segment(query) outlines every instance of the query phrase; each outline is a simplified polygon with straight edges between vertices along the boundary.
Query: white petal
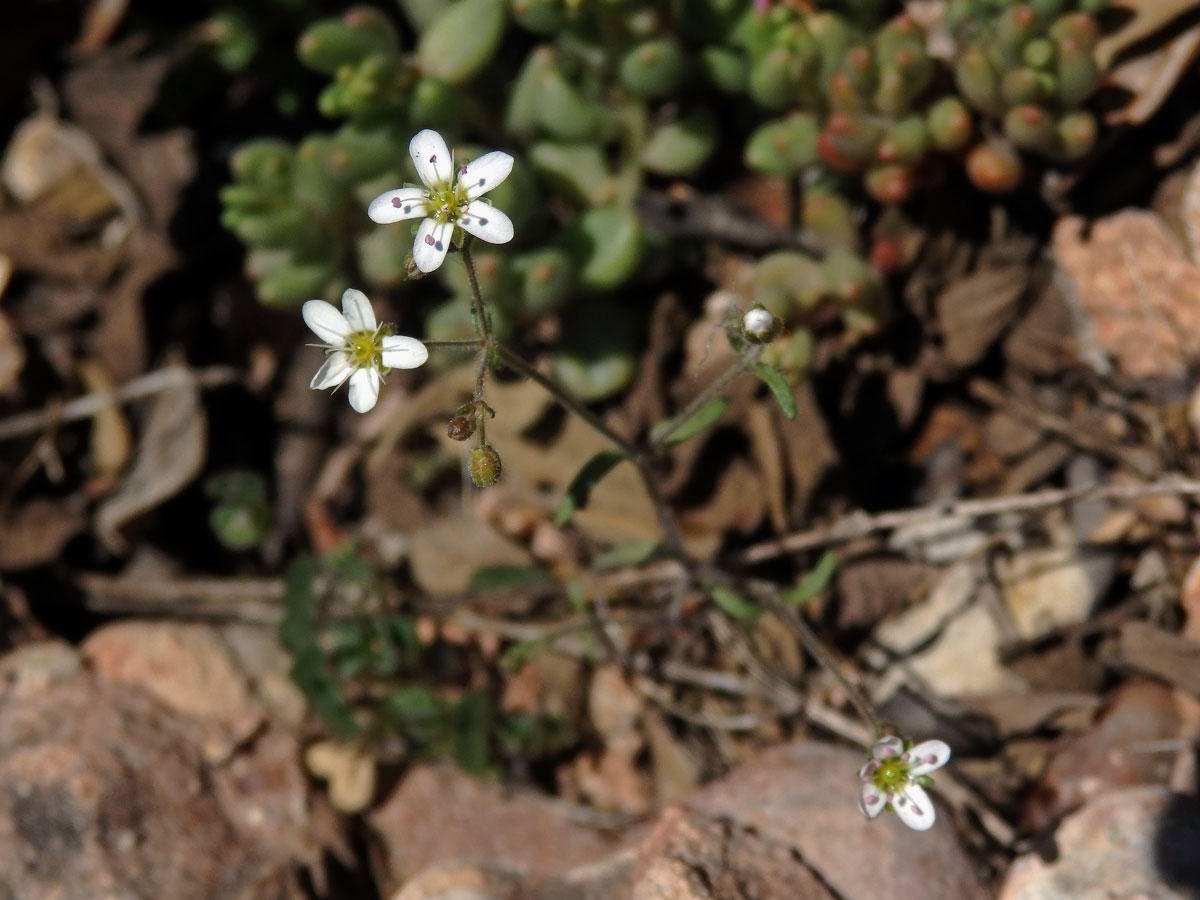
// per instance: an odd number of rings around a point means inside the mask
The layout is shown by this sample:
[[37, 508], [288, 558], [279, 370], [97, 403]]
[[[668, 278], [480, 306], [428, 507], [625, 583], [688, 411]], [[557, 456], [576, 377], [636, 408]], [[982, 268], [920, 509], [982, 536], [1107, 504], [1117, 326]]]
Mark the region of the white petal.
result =
[[426, 273], [434, 271], [442, 264], [448, 251], [454, 227], [450, 222], [440, 223], [432, 219], [425, 219], [420, 223], [415, 239], [413, 251], [414, 262], [420, 271]]
[[873, 747], [872, 754], [874, 758], [882, 760], [897, 756], [903, 752], [904, 743], [900, 738], [893, 736], [889, 736], [878, 740]]
[[362, 292], [355, 289], [347, 289], [344, 293], [342, 299], [342, 310], [352, 332], [365, 331], [374, 332], [377, 326], [376, 319], [370, 301]]
[[914, 746], [904, 755], [911, 763], [909, 776], [920, 776], [936, 770], [946, 764], [951, 754], [951, 750], [945, 742], [938, 740], [929, 740]]
[[361, 367], [354, 371], [349, 380], [349, 402], [353, 409], [360, 413], [365, 413], [372, 409], [376, 403], [378, 397], [380, 385], [380, 375], [374, 366]]
[[871, 782], [863, 784], [860, 792], [859, 805], [860, 811], [868, 818], [873, 819], [886, 807], [886, 800], [881, 790]]
[[858, 772], [860, 780], [869, 780], [871, 775], [879, 768], [881, 764], [879, 760], [873, 759], [867, 762]]
[[302, 317], [310, 329], [325, 343], [333, 347], [345, 346], [345, 337], [351, 330], [345, 316], [330, 304], [322, 300], [314, 299], [304, 303], [302, 307]]
[[386, 224], [427, 215], [429, 208], [426, 190], [413, 187], [389, 191], [373, 199], [368, 208], [368, 215], [371, 220], [380, 224]]
[[444, 140], [439, 133], [430, 129], [424, 129], [416, 134], [410, 142], [409, 150], [418, 175], [423, 183], [430, 188], [450, 186], [453, 176], [453, 166], [450, 152]]
[[511, 172], [514, 160], [512, 156], [501, 151], [492, 151], [467, 164], [459, 175], [458, 183], [466, 187], [468, 199], [474, 200], [504, 181]]
[[409, 369], [418, 367], [426, 362], [428, 358], [428, 351], [425, 345], [415, 338], [397, 335], [392, 335], [382, 338], [382, 361], [384, 366], [391, 368]]
[[929, 829], [934, 824], [936, 816], [932, 801], [926, 792], [919, 785], [909, 784], [895, 799], [892, 805], [895, 812], [903, 823], [914, 830], [923, 831]]
[[325, 361], [315, 374], [310, 384], [311, 388], [319, 390], [340, 385], [351, 375], [353, 368], [348, 354], [343, 352], [335, 352], [327, 356]]
[[460, 217], [457, 224], [465, 231], [485, 241], [498, 244], [511, 241], [514, 234], [513, 224], [507, 215], [484, 201], [478, 200], [471, 202], [464, 213]]

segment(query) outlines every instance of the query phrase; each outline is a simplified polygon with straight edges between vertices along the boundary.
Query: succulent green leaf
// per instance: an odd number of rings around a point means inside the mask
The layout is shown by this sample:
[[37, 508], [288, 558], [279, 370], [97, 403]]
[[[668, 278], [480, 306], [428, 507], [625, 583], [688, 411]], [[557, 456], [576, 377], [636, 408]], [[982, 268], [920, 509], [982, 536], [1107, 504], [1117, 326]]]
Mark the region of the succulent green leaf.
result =
[[505, 0], [458, 0], [446, 9], [423, 34], [417, 49], [417, 64], [423, 73], [455, 85], [467, 82], [482, 70], [491, 60], [502, 38], [507, 18], [507, 5]]
[[644, 243], [641, 221], [634, 211], [613, 207], [596, 207], [585, 212], [573, 223], [565, 238], [567, 248], [579, 266], [580, 284], [589, 290], [600, 291], [611, 289], [625, 282], [633, 273], [641, 259]]
[[644, 168], [653, 173], [670, 176], [681, 176], [693, 174], [711, 156], [716, 144], [718, 127], [715, 117], [707, 108], [696, 108], [677, 120], [665, 123], [653, 131], [642, 149], [641, 162]]

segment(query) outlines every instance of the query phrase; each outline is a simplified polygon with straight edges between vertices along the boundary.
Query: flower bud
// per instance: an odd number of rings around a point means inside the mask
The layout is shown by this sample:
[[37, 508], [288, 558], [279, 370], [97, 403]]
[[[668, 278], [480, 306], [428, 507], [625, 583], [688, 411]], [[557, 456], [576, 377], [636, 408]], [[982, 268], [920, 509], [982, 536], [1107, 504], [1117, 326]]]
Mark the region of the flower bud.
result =
[[475, 427], [475, 418], [473, 414], [471, 415], [457, 415], [450, 420], [447, 427], [447, 436], [451, 439], [457, 441], [463, 441], [467, 439], [474, 433]]
[[489, 445], [485, 444], [472, 450], [469, 457], [469, 470], [472, 481], [476, 487], [484, 488], [496, 484], [500, 477], [502, 469], [500, 456], [496, 450]]
[[755, 344], [770, 343], [780, 332], [782, 324], [778, 318], [761, 306], [756, 306], [745, 313], [742, 322], [742, 333], [746, 340]]

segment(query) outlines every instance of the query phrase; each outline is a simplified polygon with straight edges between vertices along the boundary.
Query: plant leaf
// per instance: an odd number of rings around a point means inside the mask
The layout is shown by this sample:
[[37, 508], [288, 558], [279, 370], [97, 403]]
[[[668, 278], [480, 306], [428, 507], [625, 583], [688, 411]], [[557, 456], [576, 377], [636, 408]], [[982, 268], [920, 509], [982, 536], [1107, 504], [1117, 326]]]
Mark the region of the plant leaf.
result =
[[621, 450], [609, 449], [597, 453], [579, 471], [567, 489], [555, 512], [554, 523], [560, 527], [568, 523], [576, 511], [586, 506], [592, 489], [602, 479], [625, 457]]
[[753, 364], [752, 371], [771, 389], [785, 416], [790, 420], [794, 420], [797, 413], [796, 399], [792, 388], [781, 371], [775, 367], [761, 362]]
[[543, 589], [557, 585], [551, 575], [539, 566], [507, 565], [482, 567], [473, 574], [470, 585], [470, 591], [478, 593], [514, 592]]
[[739, 621], [751, 621], [762, 613], [762, 609], [744, 598], [740, 593], [724, 585], [712, 585], [709, 590], [710, 596], [716, 605], [730, 617]]
[[659, 548], [659, 543], [654, 540], [643, 540], [624, 543], [596, 556], [592, 562], [592, 568], [597, 571], [601, 571], [629, 566], [637, 566], [649, 560]]
[[664, 447], [674, 446], [699, 434], [714, 424], [722, 415], [728, 404], [728, 398], [718, 395], [713, 397], [676, 428], [668, 431], [675, 420], [669, 419], [659, 423], [651, 430], [650, 437], [652, 443], [659, 444], [663, 433], [669, 436], [660, 444]]
[[837, 558], [833, 551], [826, 551], [811, 571], [807, 573], [795, 587], [783, 594], [783, 600], [796, 605], [801, 605], [805, 603], [826, 587], [836, 569], [837, 563]]

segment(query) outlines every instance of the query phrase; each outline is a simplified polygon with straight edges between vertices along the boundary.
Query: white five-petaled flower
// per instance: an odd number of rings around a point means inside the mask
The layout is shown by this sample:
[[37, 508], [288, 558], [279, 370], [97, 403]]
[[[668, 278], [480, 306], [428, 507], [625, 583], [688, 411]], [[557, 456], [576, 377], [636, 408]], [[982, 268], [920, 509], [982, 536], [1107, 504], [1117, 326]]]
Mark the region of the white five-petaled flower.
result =
[[932, 802], [924, 788], [933, 782], [927, 774], [941, 767], [948, 761], [951, 751], [947, 744], [939, 740], [928, 740], [906, 749], [905, 742], [898, 737], [888, 736], [877, 741], [872, 750], [872, 758], [859, 772], [861, 787], [859, 806], [864, 815], [872, 819], [886, 808], [891, 808], [905, 825], [919, 831], [927, 830], [935, 823], [935, 812]]
[[501, 151], [492, 151], [456, 169], [450, 151], [439, 133], [425, 128], [410, 140], [410, 154], [424, 188], [407, 187], [389, 191], [375, 198], [369, 205], [368, 214], [375, 223], [386, 224], [413, 218], [424, 218], [417, 228], [412, 259], [419, 270], [426, 273], [436, 270], [443, 263], [456, 227], [489, 243], [505, 243], [511, 240], [514, 232], [511, 220], [480, 197], [506, 179], [513, 167], [513, 157]]
[[386, 326], [378, 326], [370, 302], [362, 292], [350, 288], [343, 293], [341, 312], [322, 299], [309, 300], [302, 306], [302, 315], [309, 328], [322, 340], [327, 356], [310, 383], [310, 387], [317, 390], [339, 386], [349, 380], [349, 402], [357, 412], [364, 413], [373, 408], [377, 400], [383, 376], [391, 368], [417, 368], [428, 359], [428, 350], [422, 342], [414, 338], [390, 334]]

